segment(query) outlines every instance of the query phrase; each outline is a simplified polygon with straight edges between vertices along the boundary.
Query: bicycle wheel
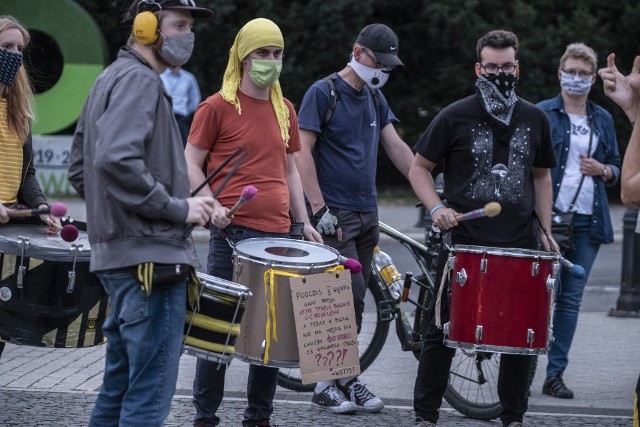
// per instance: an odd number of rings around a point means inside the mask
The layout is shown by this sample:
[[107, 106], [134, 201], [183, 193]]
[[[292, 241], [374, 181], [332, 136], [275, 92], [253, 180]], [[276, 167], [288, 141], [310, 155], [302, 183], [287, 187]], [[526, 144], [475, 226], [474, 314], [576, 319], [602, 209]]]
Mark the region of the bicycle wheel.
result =
[[[496, 353], [476, 352], [468, 350], [457, 350], [451, 366], [449, 381], [444, 396], [445, 400], [456, 410], [467, 417], [477, 419], [487, 420], [497, 418], [503, 409], [498, 397], [497, 386], [500, 358], [500, 354]], [[532, 356], [532, 364], [529, 376], [529, 387], [531, 386], [537, 367], [538, 357]]]
[[[368, 285], [368, 291], [365, 303], [365, 307], [374, 307], [376, 308], [367, 310], [363, 313], [362, 328], [358, 335], [360, 358], [359, 356], [361, 372], [364, 372], [376, 358], [380, 352], [386, 340], [390, 326], [388, 321], [381, 320], [377, 313], [378, 303], [387, 299], [376, 280], [375, 275], [372, 271]], [[301, 374], [299, 368], [281, 368], [278, 374], [277, 381], [278, 385], [288, 389], [296, 391], [309, 392], [313, 391], [315, 387], [315, 383], [309, 384], [303, 384], [301, 380]]]

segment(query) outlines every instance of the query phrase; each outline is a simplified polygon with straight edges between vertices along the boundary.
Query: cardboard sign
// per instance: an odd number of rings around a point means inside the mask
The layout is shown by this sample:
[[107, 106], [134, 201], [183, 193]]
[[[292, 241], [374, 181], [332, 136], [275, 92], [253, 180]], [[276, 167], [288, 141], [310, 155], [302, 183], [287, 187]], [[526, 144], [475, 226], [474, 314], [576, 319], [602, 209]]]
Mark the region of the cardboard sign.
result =
[[350, 273], [347, 269], [339, 272], [331, 272], [309, 275], [302, 278], [297, 277], [290, 280], [301, 373], [301, 382], [305, 384], [351, 376], [355, 376], [360, 373], [358, 341]]

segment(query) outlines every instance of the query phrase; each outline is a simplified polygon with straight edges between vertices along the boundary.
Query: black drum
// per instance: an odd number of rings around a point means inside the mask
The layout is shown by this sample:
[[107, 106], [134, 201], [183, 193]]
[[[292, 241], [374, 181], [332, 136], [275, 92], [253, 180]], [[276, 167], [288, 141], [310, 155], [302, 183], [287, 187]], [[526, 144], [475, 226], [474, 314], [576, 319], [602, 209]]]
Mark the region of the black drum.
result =
[[183, 352], [190, 355], [207, 360], [224, 364], [229, 364], [233, 358], [235, 351], [235, 343], [240, 330], [240, 323], [246, 307], [247, 299], [251, 294], [248, 288], [236, 283], [199, 272], [197, 274], [203, 287], [198, 290], [199, 301], [196, 307], [187, 306]]
[[101, 329], [106, 317], [108, 297], [96, 275], [89, 272], [90, 248], [86, 232], [80, 231], [77, 239], [73, 242], [65, 242], [58, 236], [47, 236], [45, 226], [18, 224], [2, 224], [0, 228], [0, 338], [16, 344], [44, 347], [73, 348], [96, 346], [105, 342]]

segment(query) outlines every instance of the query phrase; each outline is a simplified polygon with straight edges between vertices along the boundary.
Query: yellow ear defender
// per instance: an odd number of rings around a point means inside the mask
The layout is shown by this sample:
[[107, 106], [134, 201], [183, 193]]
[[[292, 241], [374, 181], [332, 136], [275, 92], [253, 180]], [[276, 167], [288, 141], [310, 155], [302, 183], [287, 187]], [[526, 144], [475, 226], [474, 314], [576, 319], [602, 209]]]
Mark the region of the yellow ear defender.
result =
[[147, 45], [153, 44], [158, 39], [158, 20], [154, 13], [150, 11], [144, 11], [137, 14], [134, 20], [132, 32], [136, 40], [141, 43]]

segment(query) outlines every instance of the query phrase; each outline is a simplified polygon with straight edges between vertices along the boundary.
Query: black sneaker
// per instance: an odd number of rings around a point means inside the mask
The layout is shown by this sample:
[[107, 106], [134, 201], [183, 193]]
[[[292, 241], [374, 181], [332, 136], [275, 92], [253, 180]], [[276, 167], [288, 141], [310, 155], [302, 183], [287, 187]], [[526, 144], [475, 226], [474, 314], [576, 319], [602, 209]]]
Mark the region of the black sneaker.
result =
[[312, 405], [320, 409], [332, 412], [336, 414], [351, 414], [356, 412], [358, 408], [357, 405], [346, 398], [342, 391], [341, 391], [332, 384], [319, 393], [314, 392], [312, 399]]
[[343, 386], [336, 380], [336, 385], [350, 400], [356, 404], [359, 411], [370, 412], [379, 412], [384, 408], [384, 404], [381, 399], [372, 394], [366, 387], [365, 383], [362, 382], [356, 377]]
[[554, 376], [556, 377], [547, 378], [544, 383], [542, 390], [543, 394], [549, 395], [556, 398], [569, 399], [573, 399], [574, 395], [573, 391], [568, 388], [564, 383], [561, 376]]

